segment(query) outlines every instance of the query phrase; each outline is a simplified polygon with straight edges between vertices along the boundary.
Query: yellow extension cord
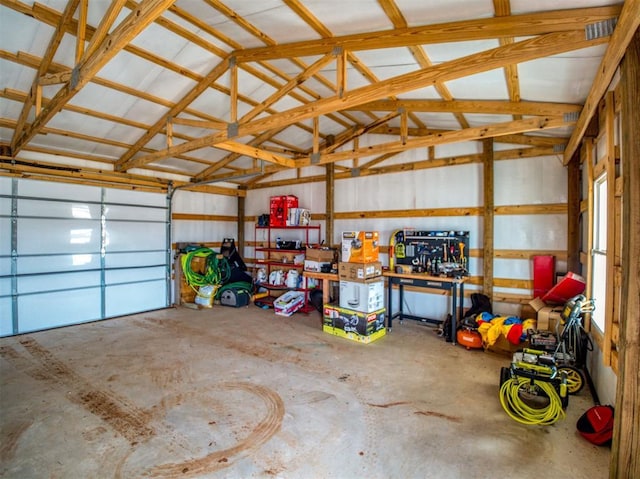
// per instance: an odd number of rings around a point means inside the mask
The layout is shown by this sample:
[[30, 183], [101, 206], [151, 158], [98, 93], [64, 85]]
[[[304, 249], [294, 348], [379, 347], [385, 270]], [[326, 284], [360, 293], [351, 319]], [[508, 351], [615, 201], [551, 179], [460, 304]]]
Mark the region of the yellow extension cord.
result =
[[543, 408], [532, 408], [522, 401], [519, 395], [519, 391], [522, 386], [531, 382], [528, 378], [517, 377], [506, 380], [500, 388], [500, 401], [503, 408], [508, 415], [517, 422], [527, 425], [550, 425], [565, 417], [565, 413], [562, 407], [561, 399], [553, 385], [547, 382], [534, 380], [534, 384], [542, 390], [550, 399], [549, 405]]

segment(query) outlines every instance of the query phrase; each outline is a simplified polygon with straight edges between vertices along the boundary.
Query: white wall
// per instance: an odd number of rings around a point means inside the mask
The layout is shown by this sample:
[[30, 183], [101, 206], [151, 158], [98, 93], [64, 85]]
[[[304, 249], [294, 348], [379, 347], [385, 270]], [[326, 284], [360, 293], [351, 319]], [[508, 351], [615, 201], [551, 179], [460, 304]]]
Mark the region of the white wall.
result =
[[[429, 208], [481, 207], [483, 203], [482, 164], [469, 164], [382, 175], [375, 175], [336, 180], [334, 203], [336, 213], [358, 211], [391, 211]], [[566, 171], [557, 155], [534, 158], [497, 161], [494, 165], [496, 206], [510, 205], [563, 203], [567, 201]], [[508, 249], [565, 250], [567, 245], [566, 215], [543, 214], [539, 215], [499, 215], [495, 216], [494, 249]], [[342, 231], [357, 230], [379, 230], [382, 245], [388, 245], [392, 231], [406, 227], [429, 230], [461, 230], [470, 232], [470, 249], [482, 249], [483, 221], [481, 216], [425, 217], [403, 218], [366, 218], [334, 221], [334, 236], [330, 242], [337, 245]], [[270, 196], [289, 194], [298, 196], [301, 207], [311, 208], [312, 213], [325, 213], [325, 199], [324, 181], [284, 187], [249, 190], [246, 205], [246, 215], [256, 215], [268, 212]], [[447, 297], [409, 293], [405, 297], [408, 310], [436, 318], [446, 313], [448, 306]], [[519, 260], [495, 259], [494, 264], [494, 277], [532, 279], [532, 269], [529, 261]], [[480, 152], [477, 142], [438, 146], [436, 150], [436, 158]], [[424, 160], [425, 150], [415, 150], [394, 157], [390, 163]], [[482, 276], [482, 259], [471, 257], [469, 263], [470, 275]], [[519, 305], [501, 304], [496, 310], [505, 314], [519, 314]], [[254, 239], [253, 224], [246, 223], [246, 239]], [[497, 289], [500, 291], [531, 295], [531, 291]], [[382, 264], [389, 264], [386, 255], [381, 255]], [[561, 261], [557, 266], [558, 271], [567, 268]], [[252, 250], [247, 248], [245, 255], [252, 257]], [[352, 166], [350, 162], [340, 162], [345, 166]]]

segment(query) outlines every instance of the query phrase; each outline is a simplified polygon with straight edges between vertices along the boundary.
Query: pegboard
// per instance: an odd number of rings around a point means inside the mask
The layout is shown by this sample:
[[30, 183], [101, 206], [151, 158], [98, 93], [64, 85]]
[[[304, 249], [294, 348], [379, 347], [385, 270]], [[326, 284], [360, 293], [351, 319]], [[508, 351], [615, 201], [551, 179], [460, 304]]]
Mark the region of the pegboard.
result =
[[390, 269], [397, 272], [410, 273], [423, 273], [435, 275], [445, 275], [449, 277], [468, 276], [469, 231], [429, 231], [406, 228], [393, 232], [390, 239], [389, 262]]

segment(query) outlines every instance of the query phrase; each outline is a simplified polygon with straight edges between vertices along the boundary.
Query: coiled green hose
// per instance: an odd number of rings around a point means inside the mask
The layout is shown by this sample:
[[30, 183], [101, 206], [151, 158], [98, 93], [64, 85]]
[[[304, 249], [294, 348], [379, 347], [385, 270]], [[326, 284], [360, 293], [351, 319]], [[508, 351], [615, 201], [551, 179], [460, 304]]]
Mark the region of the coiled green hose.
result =
[[[195, 291], [199, 286], [210, 285], [220, 285], [226, 282], [230, 278], [231, 272], [231, 268], [226, 258], [209, 248], [203, 248], [196, 249], [185, 254], [181, 258], [181, 264], [185, 280]], [[206, 258], [206, 265], [204, 274], [198, 273], [192, 270], [191, 264], [194, 257], [202, 257]]]

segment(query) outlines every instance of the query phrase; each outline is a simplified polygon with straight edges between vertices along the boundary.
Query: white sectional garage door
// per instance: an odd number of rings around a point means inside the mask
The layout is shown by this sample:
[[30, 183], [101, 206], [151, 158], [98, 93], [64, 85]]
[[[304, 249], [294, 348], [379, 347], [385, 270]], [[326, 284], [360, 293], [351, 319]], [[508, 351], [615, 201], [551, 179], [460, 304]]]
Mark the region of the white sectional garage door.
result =
[[169, 213], [167, 198], [164, 194], [0, 177], [0, 335], [4, 336], [97, 320], [166, 307], [169, 303], [170, 260]]

